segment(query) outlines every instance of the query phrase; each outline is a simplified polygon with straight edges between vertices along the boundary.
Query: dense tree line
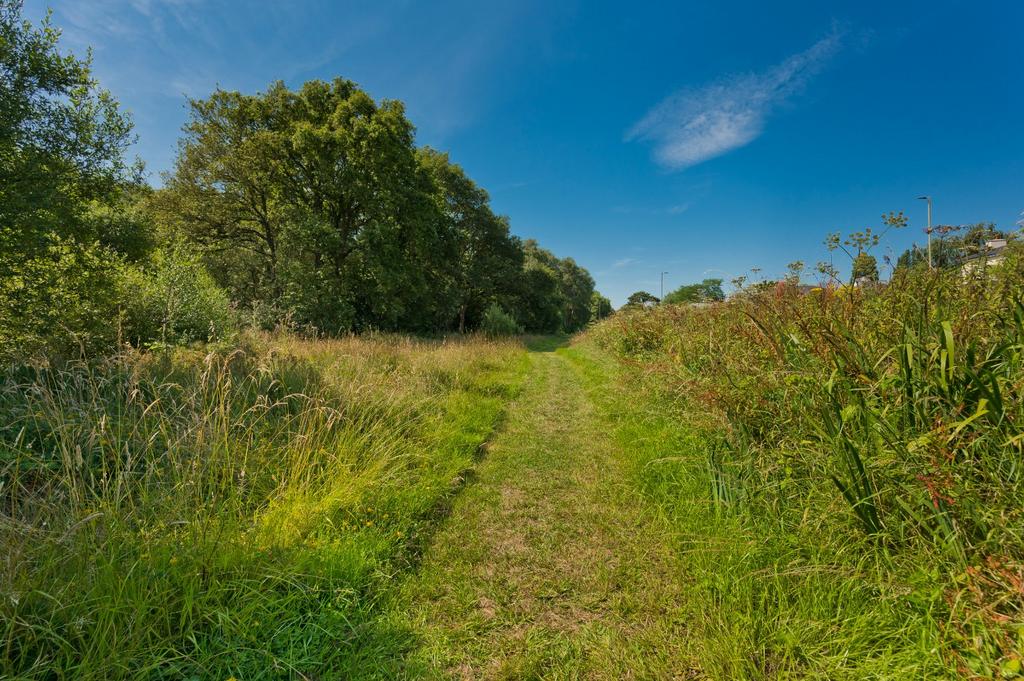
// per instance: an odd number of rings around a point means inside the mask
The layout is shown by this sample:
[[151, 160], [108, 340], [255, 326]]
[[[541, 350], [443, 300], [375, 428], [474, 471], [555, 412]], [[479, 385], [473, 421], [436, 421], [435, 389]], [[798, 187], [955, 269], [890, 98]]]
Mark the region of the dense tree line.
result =
[[492, 318], [529, 332], [575, 331], [612, 310], [585, 269], [511, 233], [508, 218], [493, 213], [487, 193], [444, 153], [415, 144], [415, 131], [398, 100], [376, 101], [350, 80], [312, 81], [293, 91], [280, 82], [255, 95], [218, 90], [207, 98], [191, 100], [175, 166], [157, 190], [142, 181], [141, 167], [126, 160], [133, 133], [130, 119], [91, 75], [89, 62], [59, 51], [59, 32], [46, 20], [37, 28], [22, 19], [20, 0], [0, 0], [0, 342], [6, 355], [108, 346], [121, 339], [138, 343], [188, 341], [221, 335], [247, 320], [262, 326], [289, 325], [330, 334], [373, 329], [419, 332], [470, 331]]

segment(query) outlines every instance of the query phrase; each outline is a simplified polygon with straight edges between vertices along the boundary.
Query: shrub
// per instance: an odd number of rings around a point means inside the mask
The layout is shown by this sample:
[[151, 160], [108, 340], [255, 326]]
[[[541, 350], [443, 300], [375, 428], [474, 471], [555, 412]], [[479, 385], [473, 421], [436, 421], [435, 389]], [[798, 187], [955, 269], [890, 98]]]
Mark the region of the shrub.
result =
[[43, 356], [73, 357], [105, 350], [114, 344], [116, 338], [117, 288], [121, 265], [117, 256], [99, 245], [83, 246], [74, 242], [54, 239], [46, 248], [20, 259], [11, 253], [0, 255], [0, 269], [5, 273], [0, 279], [0, 361], [22, 361]]
[[186, 344], [194, 341], [223, 339], [237, 330], [237, 321], [227, 295], [217, 284], [195, 256], [182, 248], [174, 248], [169, 250], [156, 252], [147, 268], [128, 267], [123, 277], [121, 294], [124, 302], [126, 337], [134, 344], [141, 345], [154, 341], [178, 344]]
[[506, 336], [520, 333], [521, 329], [513, 316], [507, 312], [496, 303], [492, 303], [485, 311], [481, 323], [480, 331], [489, 336]]

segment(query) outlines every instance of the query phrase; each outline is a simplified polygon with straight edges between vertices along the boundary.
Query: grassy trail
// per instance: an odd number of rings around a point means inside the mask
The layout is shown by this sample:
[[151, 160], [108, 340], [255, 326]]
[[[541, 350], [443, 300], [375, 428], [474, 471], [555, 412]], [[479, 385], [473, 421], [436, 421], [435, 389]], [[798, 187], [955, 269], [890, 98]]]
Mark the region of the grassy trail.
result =
[[398, 675], [416, 678], [574, 679], [693, 678], [691, 663], [683, 656], [683, 573], [677, 563], [670, 534], [631, 489], [627, 463], [620, 459], [608, 424], [592, 400], [598, 381], [573, 360], [572, 350], [548, 348], [530, 353], [531, 368], [521, 394], [511, 407], [505, 429], [497, 435], [423, 557], [423, 563], [404, 588], [394, 612], [414, 641]]

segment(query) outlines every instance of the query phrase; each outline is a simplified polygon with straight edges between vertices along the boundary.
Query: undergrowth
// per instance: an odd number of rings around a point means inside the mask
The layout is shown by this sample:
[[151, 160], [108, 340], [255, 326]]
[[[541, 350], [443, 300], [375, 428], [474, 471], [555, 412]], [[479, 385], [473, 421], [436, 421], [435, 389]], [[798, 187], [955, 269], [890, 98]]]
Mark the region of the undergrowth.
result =
[[237, 347], [126, 354], [86, 363], [11, 368], [0, 377], [0, 536], [4, 548], [0, 579], [3, 656], [0, 677], [100, 679], [133, 678], [312, 678], [327, 671], [344, 677], [367, 650], [394, 645], [395, 632], [379, 631], [374, 617], [394, 575], [415, 562], [425, 537], [498, 421], [525, 368], [523, 351], [516, 343], [476, 340], [440, 342], [369, 336], [361, 339], [307, 342], [288, 337], [252, 337]]
[[674, 520], [695, 579], [692, 647], [711, 678], [1016, 678], [1024, 655], [1024, 313], [1024, 263], [1018, 253], [998, 267], [966, 276], [957, 271], [898, 270], [889, 286], [803, 292], [788, 283], [741, 292], [726, 303], [707, 306], [666, 306], [614, 316], [593, 328], [581, 348], [598, 346], [618, 357], [625, 381], [618, 432], [635, 459], [642, 486]]

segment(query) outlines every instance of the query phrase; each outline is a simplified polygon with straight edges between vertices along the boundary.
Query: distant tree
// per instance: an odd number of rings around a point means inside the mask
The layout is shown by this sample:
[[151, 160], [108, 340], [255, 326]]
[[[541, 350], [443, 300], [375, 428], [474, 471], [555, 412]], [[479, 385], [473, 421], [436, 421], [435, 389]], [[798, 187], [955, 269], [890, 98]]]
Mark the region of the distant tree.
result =
[[434, 195], [446, 224], [447, 244], [451, 246], [450, 261], [444, 269], [451, 281], [451, 299], [457, 318], [457, 328], [461, 333], [478, 322], [489, 304], [513, 292], [523, 264], [523, 252], [518, 240], [510, 235], [508, 219], [492, 213], [487, 193], [472, 181], [459, 166], [450, 162], [448, 155], [427, 147], [417, 150], [418, 161], [427, 171], [436, 187]]
[[524, 273], [518, 298], [517, 317], [527, 330], [539, 332], [576, 331], [585, 327], [590, 318], [591, 298], [594, 291], [594, 282], [589, 272], [570, 258], [560, 259], [551, 252], [539, 246], [535, 240], [530, 239], [523, 243], [524, 261]]
[[866, 279], [870, 281], [877, 281], [879, 277], [877, 262], [874, 256], [861, 252], [855, 257], [852, 267], [852, 279], [855, 281]]
[[725, 297], [722, 287], [723, 280], [719, 278], [711, 278], [695, 284], [684, 285], [665, 296], [662, 302], [669, 304], [678, 304], [723, 301]]
[[520, 279], [515, 316], [526, 331], [541, 333], [552, 333], [562, 330], [562, 297], [559, 291], [559, 274], [547, 264], [529, 256], [528, 250], [527, 257]]
[[903, 252], [898, 258], [895, 267], [898, 268], [907, 268], [922, 265], [927, 266], [927, 250], [915, 244]]
[[560, 290], [564, 302], [563, 327], [566, 331], [575, 332], [585, 327], [591, 318], [591, 304], [594, 291], [594, 280], [586, 269], [582, 268], [571, 258], [564, 258], [559, 262], [560, 284]]
[[596, 291], [591, 294], [590, 317], [592, 321], [603, 319], [611, 315], [614, 310], [610, 300]]
[[627, 299], [625, 307], [631, 308], [644, 307], [648, 306], [650, 304], [656, 304], [660, 302], [660, 299], [645, 291], [637, 291], [630, 295]]

